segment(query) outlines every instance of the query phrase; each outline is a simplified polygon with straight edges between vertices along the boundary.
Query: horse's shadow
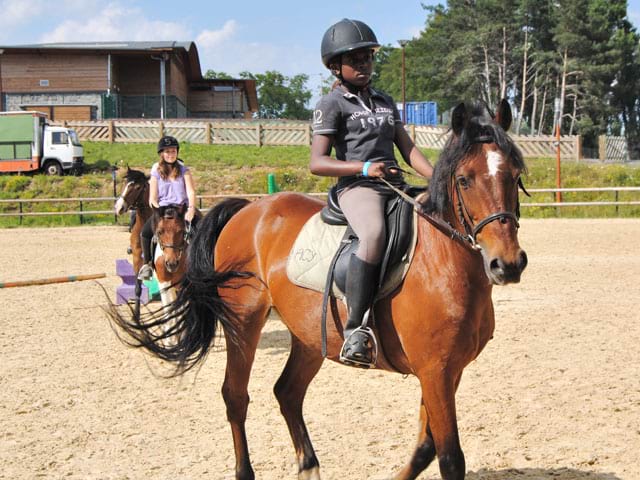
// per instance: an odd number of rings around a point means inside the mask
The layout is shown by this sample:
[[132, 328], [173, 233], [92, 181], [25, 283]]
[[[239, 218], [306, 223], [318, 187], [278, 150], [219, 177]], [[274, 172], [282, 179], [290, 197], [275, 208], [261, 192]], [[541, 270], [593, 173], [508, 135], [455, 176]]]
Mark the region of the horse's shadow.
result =
[[466, 480], [511, 480], [515, 479], [522, 480], [543, 480], [551, 478], [555, 480], [622, 480], [622, 478], [612, 473], [589, 472], [570, 468], [547, 469], [543, 468], [512, 468], [503, 470], [481, 469], [477, 471], [468, 472], [466, 476]]

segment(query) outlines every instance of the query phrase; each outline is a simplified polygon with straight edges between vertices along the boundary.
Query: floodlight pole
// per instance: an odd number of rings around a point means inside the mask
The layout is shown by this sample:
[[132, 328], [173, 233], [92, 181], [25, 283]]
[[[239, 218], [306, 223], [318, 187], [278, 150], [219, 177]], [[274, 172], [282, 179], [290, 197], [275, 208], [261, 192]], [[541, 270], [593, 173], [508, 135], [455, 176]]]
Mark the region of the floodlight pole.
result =
[[560, 124], [560, 111], [561, 103], [560, 98], [554, 98], [554, 117], [556, 142], [556, 194], [555, 198], [558, 203], [562, 202], [562, 194], [560, 190], [561, 186], [561, 156], [560, 141], [561, 137]]

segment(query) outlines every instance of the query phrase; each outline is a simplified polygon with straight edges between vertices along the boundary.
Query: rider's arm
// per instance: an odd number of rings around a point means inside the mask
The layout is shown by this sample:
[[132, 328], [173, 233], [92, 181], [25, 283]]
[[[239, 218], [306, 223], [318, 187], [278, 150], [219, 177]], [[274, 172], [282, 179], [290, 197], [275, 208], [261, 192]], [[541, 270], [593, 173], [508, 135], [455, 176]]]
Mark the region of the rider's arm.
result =
[[398, 123], [395, 128], [395, 139], [394, 141], [405, 161], [415, 170], [421, 175], [427, 178], [431, 178], [433, 173], [433, 167], [425, 156], [415, 145], [407, 133], [402, 125]]
[[[310, 169], [313, 174], [323, 176], [336, 176], [334, 177], [346, 176], [363, 175], [364, 159], [362, 162], [354, 161], [344, 161], [333, 159], [330, 154], [334, 139], [333, 135], [316, 134], [313, 137], [311, 148]], [[373, 177], [380, 177], [385, 176], [385, 168], [383, 162], [377, 162], [368, 164], [366, 176]]]
[[150, 178], [149, 183], [150, 186], [149, 201], [150, 206], [154, 208], [159, 208], [158, 199], [158, 182], [156, 177], [152, 175]]
[[188, 208], [187, 213], [185, 219], [190, 222], [193, 218], [195, 213], [196, 197], [195, 188], [193, 178], [191, 173], [188, 169], [184, 174], [184, 178], [187, 196], [188, 198]]

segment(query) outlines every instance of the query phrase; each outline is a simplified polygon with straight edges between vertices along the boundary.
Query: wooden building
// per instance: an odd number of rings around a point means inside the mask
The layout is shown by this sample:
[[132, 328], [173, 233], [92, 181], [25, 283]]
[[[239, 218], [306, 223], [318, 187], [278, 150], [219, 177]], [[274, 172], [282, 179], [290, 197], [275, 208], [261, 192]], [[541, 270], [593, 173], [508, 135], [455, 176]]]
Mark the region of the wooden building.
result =
[[10, 46], [0, 46], [0, 111], [35, 110], [46, 112], [52, 120], [83, 120], [117, 118], [251, 118], [258, 108], [255, 80], [231, 80], [203, 79], [197, 49], [194, 42], [100, 42], [95, 43], [63, 43]]

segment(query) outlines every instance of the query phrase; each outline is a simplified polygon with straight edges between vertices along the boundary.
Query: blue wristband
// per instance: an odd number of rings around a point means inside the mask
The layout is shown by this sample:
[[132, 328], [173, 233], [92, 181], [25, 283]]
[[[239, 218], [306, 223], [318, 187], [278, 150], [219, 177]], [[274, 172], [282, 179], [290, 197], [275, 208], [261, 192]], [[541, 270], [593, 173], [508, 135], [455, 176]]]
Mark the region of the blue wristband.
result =
[[366, 161], [363, 165], [362, 171], [362, 175], [365, 177], [369, 176], [368, 175], [368, 169], [372, 162], [368, 161]]

